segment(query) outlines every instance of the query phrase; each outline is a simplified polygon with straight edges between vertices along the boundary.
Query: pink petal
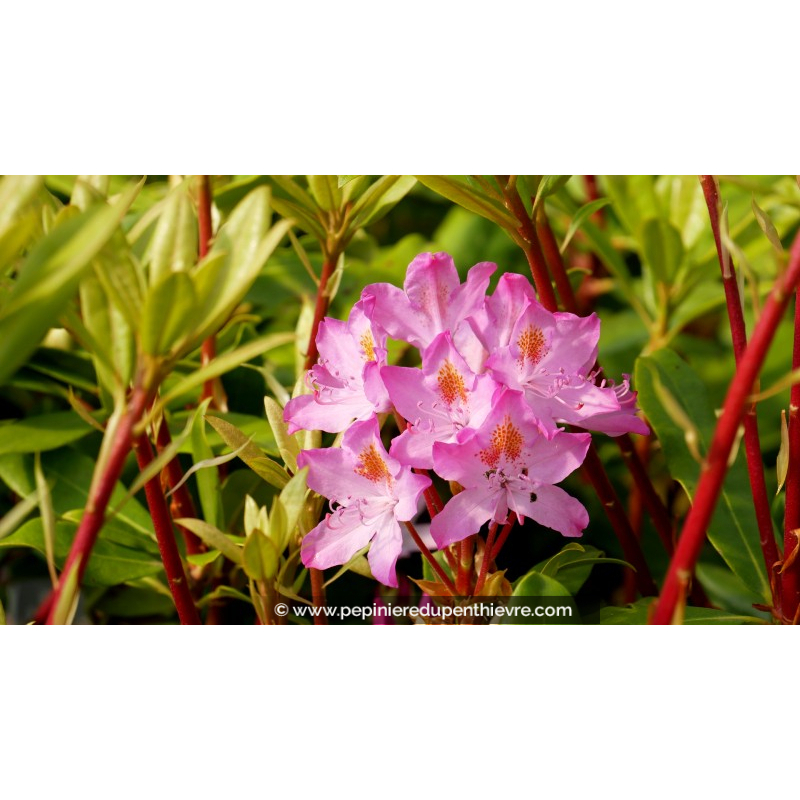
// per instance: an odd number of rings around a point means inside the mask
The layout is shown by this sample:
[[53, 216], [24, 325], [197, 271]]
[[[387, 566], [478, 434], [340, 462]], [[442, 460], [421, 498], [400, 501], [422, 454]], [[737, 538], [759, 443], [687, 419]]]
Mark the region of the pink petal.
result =
[[396, 572], [396, 563], [401, 553], [403, 540], [402, 533], [399, 525], [391, 514], [386, 514], [379, 522], [380, 528], [372, 542], [368, 555], [368, 560], [373, 576], [384, 585], [397, 588], [398, 584]]
[[301, 548], [301, 558], [304, 566], [323, 569], [347, 563], [358, 551], [367, 545], [376, 532], [375, 528], [363, 524], [357, 508], [343, 508], [329, 515], [304, 537]]
[[426, 407], [436, 401], [436, 396], [424, 383], [422, 370], [415, 368], [390, 366], [381, 368], [381, 376], [389, 397], [394, 406], [403, 418], [412, 424], [421, 417], [420, 403]]
[[[588, 513], [581, 503], [562, 489], [555, 486], [544, 485], [537, 488], [534, 493], [508, 492], [508, 505], [521, 519], [528, 517], [545, 526], [555, 530], [565, 536], [574, 537], [581, 536], [589, 521]], [[531, 497], [535, 498], [532, 502]]]
[[349, 402], [327, 403], [319, 403], [313, 394], [297, 396], [289, 401], [284, 410], [284, 419], [288, 424], [288, 432], [291, 434], [299, 430], [320, 430], [333, 433], [340, 432], [346, 429], [355, 418], [373, 413], [373, 406], [365, 399], [359, 402], [357, 398]]
[[475, 265], [468, 271], [466, 282], [455, 291], [448, 309], [446, 318], [449, 324], [445, 328], [455, 327], [455, 323], [476, 313], [484, 306], [486, 294], [492, 274], [497, 270], [497, 265], [490, 262], [482, 262]]
[[387, 491], [356, 472], [357, 460], [351, 452], [340, 448], [322, 448], [303, 451], [298, 455], [297, 462], [300, 469], [308, 465], [309, 471], [307, 480], [309, 488], [334, 502], [345, 502], [352, 498], [382, 497], [387, 495]]
[[485, 486], [476, 488], [466, 489], [453, 497], [439, 514], [434, 517], [431, 523], [431, 534], [440, 549], [478, 532], [484, 523], [491, 519], [495, 514], [498, 502], [498, 493]]
[[535, 481], [547, 484], [553, 484], [558, 483], [578, 468], [583, 463], [591, 441], [591, 435], [587, 433], [570, 433], [559, 431], [550, 440], [542, 436], [532, 443], [528, 463], [528, 469], [530, 478]]

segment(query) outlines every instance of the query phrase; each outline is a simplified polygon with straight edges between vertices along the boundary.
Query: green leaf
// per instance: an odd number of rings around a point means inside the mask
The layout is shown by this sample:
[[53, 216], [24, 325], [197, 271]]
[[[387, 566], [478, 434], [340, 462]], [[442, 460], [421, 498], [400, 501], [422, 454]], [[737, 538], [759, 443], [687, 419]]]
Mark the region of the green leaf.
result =
[[464, 181], [458, 180], [451, 176], [430, 176], [416, 175], [419, 182], [451, 201], [470, 211], [486, 218], [508, 231], [516, 231], [519, 223], [502, 204], [479, 193]]
[[228, 372], [246, 362], [270, 350], [293, 341], [295, 335], [291, 333], [274, 333], [251, 341], [235, 350], [219, 355], [205, 366], [180, 380], [171, 387], [162, 398], [159, 405], [163, 408], [176, 399], [203, 385], [206, 381]]
[[416, 178], [411, 176], [397, 176], [387, 175], [380, 178], [373, 184], [366, 189], [353, 206], [353, 217], [352, 228], [364, 227], [376, 221], [382, 217], [407, 194], [416, 183]]
[[308, 466], [304, 468], [295, 474], [281, 491], [280, 496], [281, 503], [286, 511], [286, 524], [287, 536], [292, 534], [297, 526], [305, 505], [305, 500], [307, 489]]
[[186, 272], [196, 264], [198, 253], [198, 228], [196, 212], [190, 196], [188, 181], [184, 181], [167, 195], [143, 259], [143, 265], [149, 269], [150, 283], [155, 284], [170, 272]]
[[320, 175], [308, 175], [307, 177], [309, 188], [314, 199], [319, 207], [325, 211], [332, 211], [341, 207], [342, 203], [342, 194], [336, 176]]
[[296, 459], [300, 452], [300, 447], [296, 438], [288, 433], [288, 426], [284, 419], [284, 410], [273, 398], [267, 396], [264, 400], [267, 418], [271, 427], [280, 454], [289, 470], [293, 472], [297, 471]]
[[207, 416], [206, 419], [228, 445], [236, 450], [240, 448], [239, 457], [255, 472], [270, 484], [280, 489], [284, 487], [289, 481], [289, 476], [283, 468], [270, 459], [237, 428], [227, 421], [217, 417]]
[[168, 272], [156, 283], [149, 288], [142, 308], [141, 336], [142, 350], [151, 356], [161, 356], [180, 351], [185, 342], [197, 324], [197, 299], [193, 281], [186, 272]]
[[753, 195], [752, 202], [752, 209], [759, 226], [777, 253], [782, 256], [783, 254], [783, 246], [778, 232], [774, 224], [768, 215], [757, 203]]
[[[83, 581], [85, 586], [111, 586], [131, 580], [157, 574], [162, 571], [161, 562], [151, 554], [110, 540], [104, 534], [96, 542], [88, 561]], [[27, 547], [35, 550], [44, 556], [46, 552], [44, 528], [40, 517], [28, 522], [13, 534], [0, 541], [0, 548]], [[77, 526], [73, 521], [60, 521], [55, 524], [54, 539], [54, 553], [55, 563], [62, 569], [69, 553]]]
[[[705, 384], [690, 367], [671, 350], [665, 349], [637, 360], [635, 378], [639, 403], [660, 441], [671, 476], [680, 483], [691, 499], [697, 485], [701, 468], [687, 445], [684, 431], [665, 407], [657, 389], [659, 382], [678, 403], [696, 431], [700, 453], [706, 454], [716, 425], [716, 418], [707, 396]], [[721, 496], [708, 529], [709, 540], [738, 578], [766, 604], [770, 602], [770, 590], [759, 545], [758, 529], [747, 472], [743, 460], [739, 458], [728, 471]]]
[[355, 179], [362, 176], [354, 175], [340, 175], [336, 177], [338, 178], [337, 184], [340, 189]]
[[662, 219], [648, 219], [643, 225], [639, 236], [645, 261], [650, 266], [657, 281], [670, 285], [677, 274], [684, 257], [684, 251], [680, 233], [668, 222]]
[[70, 625], [76, 615], [79, 599], [79, 570], [80, 562], [76, 561], [71, 565], [69, 573], [62, 577], [63, 586], [52, 614], [52, 623], [56, 625]]
[[572, 597], [571, 593], [561, 582], [556, 580], [548, 575], [536, 571], [532, 571], [517, 582], [512, 595], [516, 597]]
[[559, 251], [563, 254], [575, 234], [580, 228], [584, 221], [600, 209], [607, 205], [611, 202], [609, 198], [601, 198], [589, 202], [584, 205], [576, 212], [568, 229], [563, 242]]
[[[270, 227], [271, 213], [269, 188], [262, 186], [249, 193], [236, 207], [227, 222], [220, 228], [208, 257], [198, 268], [194, 276], [199, 305], [197, 317], [202, 323], [196, 333], [197, 340], [202, 340], [217, 332], [228, 319], [233, 310], [242, 300], [270, 256], [291, 227], [291, 220], [281, 220]], [[208, 267], [209, 262], [217, 265], [212, 269]]]
[[602, 551], [589, 545], [582, 545], [576, 542], [571, 542], [563, 547], [557, 554], [535, 566], [532, 571], [556, 579], [571, 595], [575, 595], [588, 578], [595, 564], [613, 564], [628, 566], [627, 562], [617, 559], [605, 557]]
[[0, 271], [4, 269], [23, 249], [33, 234], [38, 224], [37, 216], [36, 199], [42, 187], [42, 180], [40, 176], [26, 176], [6, 175], [0, 181]]
[[88, 268], [92, 260], [112, 236], [134, 195], [130, 191], [113, 205], [94, 206], [84, 213], [72, 214], [39, 242], [28, 255], [19, 271], [19, 276], [0, 311], [0, 384], [4, 383], [29, 356], [75, 294], [81, 278]]
[[532, 216], [544, 200], [554, 194], [566, 184], [571, 176], [567, 175], [556, 176], [546, 175], [539, 182], [531, 213]]
[[187, 555], [186, 559], [188, 563], [194, 566], [202, 567], [214, 562], [220, 557], [221, 553], [219, 550], [210, 550], [207, 552]]
[[44, 539], [46, 561], [52, 584], [54, 588], [59, 580], [56, 572], [54, 555], [55, 549], [55, 530], [56, 520], [49, 487], [41, 467], [41, 454], [36, 452], [34, 467]]
[[242, 562], [245, 573], [255, 581], [271, 581], [277, 573], [280, 559], [276, 547], [267, 535], [259, 529], [255, 529], [247, 538], [242, 553]]
[[91, 427], [74, 412], [67, 411], [28, 417], [6, 424], [0, 424], [0, 455], [12, 453], [31, 453], [53, 450], [81, 439], [93, 432]]
[[[204, 519], [219, 528], [223, 524], [222, 520], [220, 500], [220, 474], [218, 468], [196, 470], [196, 484]], [[208, 464], [214, 457], [213, 451], [209, 444], [206, 432], [205, 416], [206, 410], [204, 409], [202, 415], [198, 416], [192, 428], [191, 440], [192, 444], [192, 456], [194, 465]]]
[[[600, 623], [606, 625], [644, 625], [648, 623], [648, 613], [651, 605], [655, 603], [655, 598], [642, 598], [635, 603], [624, 607], [605, 607], [600, 610]], [[764, 624], [764, 620], [756, 617], [733, 614], [725, 610], [688, 607], [684, 611], [684, 624]]]
[[175, 523], [193, 532], [211, 548], [218, 550], [228, 559], [237, 565], [242, 565], [242, 548], [235, 544], [226, 533], [200, 519], [182, 518], [175, 520]]

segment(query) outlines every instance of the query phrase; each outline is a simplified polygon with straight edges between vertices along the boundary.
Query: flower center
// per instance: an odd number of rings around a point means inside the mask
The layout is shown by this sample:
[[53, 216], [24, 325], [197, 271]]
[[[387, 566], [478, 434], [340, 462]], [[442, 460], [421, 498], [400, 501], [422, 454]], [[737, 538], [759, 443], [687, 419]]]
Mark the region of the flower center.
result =
[[458, 398], [464, 404], [467, 400], [464, 379], [452, 363], [448, 359], [440, 368], [437, 375], [439, 393], [443, 401], [449, 406]]
[[544, 334], [542, 330], [531, 325], [529, 325], [524, 328], [517, 341], [517, 346], [520, 353], [519, 360], [522, 366], [527, 362], [534, 366], [539, 363], [546, 354], [548, 350], [545, 340]]
[[518, 428], [512, 422], [510, 416], [506, 415], [502, 423], [497, 425], [492, 434], [489, 447], [482, 449], [479, 453], [479, 457], [484, 464], [493, 469], [497, 468], [503, 455], [509, 462], [514, 462], [520, 457], [524, 443], [524, 439]]
[[392, 484], [392, 478], [387, 465], [374, 443], [364, 447], [359, 455], [359, 462], [355, 468], [354, 472], [374, 483], [378, 483], [385, 480], [387, 484]]
[[374, 348], [375, 344], [370, 330], [367, 328], [361, 336], [359, 340], [366, 361], [376, 361], [376, 358]]

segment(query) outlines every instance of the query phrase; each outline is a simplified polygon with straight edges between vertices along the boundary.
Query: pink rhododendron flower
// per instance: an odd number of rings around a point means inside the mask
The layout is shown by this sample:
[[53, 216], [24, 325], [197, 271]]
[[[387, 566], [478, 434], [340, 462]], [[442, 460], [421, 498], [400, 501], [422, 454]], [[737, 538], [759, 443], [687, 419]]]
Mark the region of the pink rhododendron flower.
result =
[[497, 346], [486, 362], [486, 367], [497, 381], [513, 389], [522, 391], [532, 410], [549, 434], [556, 432], [559, 423], [566, 423], [615, 435], [630, 432], [648, 434], [650, 429], [636, 415], [635, 397], [626, 379], [620, 388], [605, 384], [595, 385], [593, 371], [596, 358], [601, 323], [595, 313], [583, 318], [567, 312], [549, 312], [534, 299], [528, 303], [511, 328], [509, 344]]
[[481, 309], [490, 278], [497, 268], [494, 263], [484, 262], [473, 266], [469, 271], [466, 283], [462, 284], [452, 258], [445, 253], [425, 253], [416, 257], [408, 267], [403, 290], [386, 283], [371, 284], [362, 291], [362, 299], [374, 298], [373, 320], [394, 338], [409, 342], [421, 350], [425, 349], [438, 334], [449, 331], [458, 342], [457, 330], [461, 322]]
[[386, 362], [385, 334], [373, 326], [370, 319], [373, 300], [367, 299], [354, 305], [347, 322], [326, 317], [320, 324], [317, 339], [319, 362], [308, 373], [307, 380], [313, 387], [313, 394], [299, 396], [289, 401], [284, 411], [284, 418], [291, 434], [300, 429], [341, 432], [354, 420], [366, 420], [375, 412], [389, 411], [390, 402], [380, 376], [380, 369]]
[[403, 538], [399, 522], [410, 520], [417, 514], [419, 496], [432, 483], [428, 477], [415, 474], [387, 453], [381, 441], [377, 417], [373, 415], [371, 419], [354, 423], [345, 433], [341, 447], [306, 450], [298, 456], [298, 468], [309, 467], [307, 482], [309, 487], [336, 504], [336, 508], [303, 539], [301, 558], [306, 566], [321, 569], [346, 563], [359, 550], [371, 542], [368, 559], [374, 578], [389, 586], [397, 587], [396, 562], [402, 551]]
[[475, 375], [454, 346], [449, 331], [437, 336], [423, 354], [422, 369], [389, 366], [382, 368], [381, 375], [392, 402], [399, 413], [412, 425], [393, 441], [389, 452], [403, 463], [415, 467], [429, 469], [433, 467], [432, 447], [436, 441], [453, 442], [460, 431], [468, 427], [475, 428], [481, 424], [491, 409], [492, 397], [500, 386], [488, 375]]
[[591, 437], [589, 433], [575, 434], [558, 431], [550, 438], [543, 435], [521, 392], [505, 390], [496, 397], [492, 411], [478, 430], [461, 432], [456, 443], [436, 443], [433, 447], [435, 470], [441, 477], [461, 484], [465, 489], [454, 496], [431, 522], [431, 533], [438, 546], [442, 548], [476, 533], [487, 520], [504, 524], [511, 510], [521, 519], [528, 517], [567, 536], [580, 536], [588, 521], [588, 513], [581, 503], [555, 485], [580, 466], [587, 452]]

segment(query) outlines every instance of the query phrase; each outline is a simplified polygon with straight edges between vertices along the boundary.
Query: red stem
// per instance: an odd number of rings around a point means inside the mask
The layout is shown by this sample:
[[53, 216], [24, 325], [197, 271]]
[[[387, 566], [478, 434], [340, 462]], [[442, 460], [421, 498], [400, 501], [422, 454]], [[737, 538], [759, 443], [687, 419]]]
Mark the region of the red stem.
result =
[[517, 191], [516, 187], [508, 188], [507, 176], [497, 176], [503, 188], [507, 208], [514, 214], [520, 224], [518, 231], [524, 242], [523, 249], [530, 266], [532, 276], [540, 302], [549, 310], [553, 311], [557, 310], [557, 299], [551, 283], [546, 262], [539, 243], [534, 226]]
[[[176, 544], [172, 521], [158, 474], [145, 483], [145, 493], [151, 517], [152, 517], [162, 561], [181, 624], [186, 625], [199, 625], [201, 622], [192, 598], [184, 568]], [[144, 433], [134, 441], [134, 449], [140, 470], [144, 471], [153, 462], [153, 451], [149, 440]]]
[[718, 421], [708, 454], [704, 463], [692, 506], [688, 514], [666, 577], [663, 589], [652, 619], [653, 624], [670, 624], [674, 617], [677, 606], [693, 573], [728, 467], [728, 460], [754, 384], [790, 298], [800, 282], [800, 233], [792, 245], [788, 268], [776, 281], [728, 390], [721, 416]]
[[[327, 312], [329, 304], [329, 298], [326, 291], [329, 280], [335, 268], [337, 257], [327, 257], [324, 262], [316, 299], [315, 311], [311, 329], [304, 368], [306, 372], [317, 362], [318, 354], [316, 339], [319, 326]], [[322, 571], [313, 568], [309, 568], [312, 592], [312, 600], [315, 608], [322, 608], [325, 604], [325, 592]], [[323, 614], [319, 614], [315, 618], [315, 624], [326, 624], [327, 620]]]
[[448, 590], [453, 597], [458, 595], [456, 588], [439, 563], [425, 544], [410, 521], [405, 521], [405, 525], [423, 557], [427, 560], [435, 573]]
[[338, 254], [327, 257], [324, 261], [316, 299], [315, 310], [307, 349], [304, 369], [307, 371], [313, 367], [317, 360], [318, 354], [316, 339], [319, 326], [322, 320], [326, 316], [330, 300], [327, 293], [328, 283], [335, 269]]
[[483, 552], [483, 556], [479, 574], [474, 591], [474, 595], [479, 595], [484, 585], [488, 571], [489, 564], [492, 560], [492, 554], [498, 526], [498, 522], [493, 522], [490, 527]]
[[[784, 565], [780, 580], [783, 617], [790, 621], [794, 621], [800, 604], [800, 586], [798, 580], [798, 559], [790, 560], [790, 556], [798, 545], [798, 537], [797, 532], [800, 527], [800, 420], [797, 415], [800, 410], [800, 384], [794, 384], [791, 389], [788, 425], [789, 445], [789, 459], [786, 483], [786, 498], [784, 524]], [[792, 370], [800, 368], [800, 289], [797, 290], [795, 301], [795, 321]]]
[[[744, 419], [744, 440], [747, 465], [759, 533], [760, 543], [771, 588], [774, 607], [781, 608], [781, 593], [779, 583], [776, 579], [775, 570], [779, 558], [763, 467], [763, 459], [759, 436], [756, 403], [749, 403]], [[717, 185], [713, 176], [703, 175], [700, 180], [708, 209], [722, 275], [734, 352], [735, 361], [738, 368], [747, 349], [747, 335], [740, 293], [731, 254], [726, 252], [721, 239], [719, 210], [720, 202]], [[795, 330], [795, 361], [799, 357], [797, 337], [798, 326], [796, 321]], [[787, 481], [787, 512], [789, 508], [789, 485]], [[795, 391], [800, 392], [800, 386], [792, 388], [793, 396]], [[800, 502], [797, 507], [797, 515], [800, 520]], [[791, 466], [788, 475], [791, 481], [793, 474]], [[800, 493], [800, 486], [795, 486], [796, 493]]]
[[[180, 486], [172, 495], [173, 511], [173, 517], [179, 519], [193, 519], [197, 517], [194, 504], [185, 482], [181, 485], [184, 475], [177, 454], [167, 465], [165, 469], [168, 483], [171, 489]], [[188, 529], [179, 526], [182, 535], [186, 546], [187, 553], [191, 555], [205, 552], [207, 548], [199, 537]], [[162, 418], [161, 423], [158, 427], [156, 446], [159, 453], [163, 452], [171, 443], [171, 437], [167, 423], [166, 418]]]
[[132, 430], [141, 418], [149, 402], [148, 392], [137, 382], [126, 410], [114, 432], [114, 439], [106, 463], [96, 465], [85, 509], [61, 574], [62, 578], [38, 609], [34, 617], [35, 621], [52, 624], [54, 611], [63, 591], [63, 576], [70, 574], [73, 566], [77, 564], [77, 580], [80, 587], [87, 564], [103, 523], [107, 506], [131, 448]]

